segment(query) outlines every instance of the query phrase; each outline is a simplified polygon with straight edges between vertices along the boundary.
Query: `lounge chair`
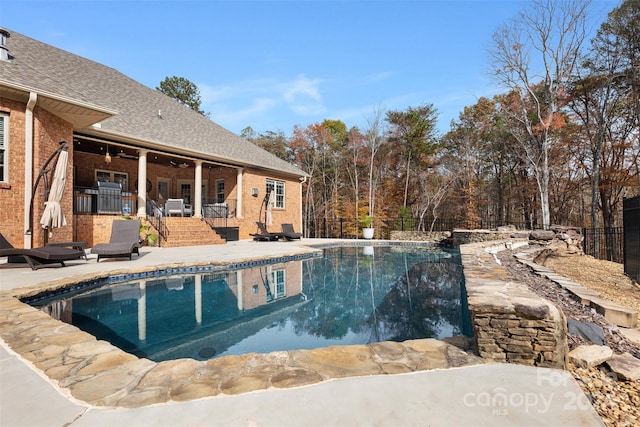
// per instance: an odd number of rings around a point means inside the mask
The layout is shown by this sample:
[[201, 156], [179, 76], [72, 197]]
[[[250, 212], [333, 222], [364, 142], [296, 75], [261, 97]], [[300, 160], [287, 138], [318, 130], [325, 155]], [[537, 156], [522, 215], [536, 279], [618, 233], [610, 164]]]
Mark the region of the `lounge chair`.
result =
[[142, 246], [140, 242], [140, 220], [113, 220], [110, 242], [98, 244], [91, 249], [91, 254], [98, 254], [97, 263], [102, 258], [118, 258], [127, 257], [131, 260], [133, 252], [139, 256], [139, 248]]
[[297, 232], [296, 233], [292, 224], [283, 223], [281, 226], [282, 228], [282, 232], [284, 236], [285, 239], [290, 240], [299, 239], [302, 237], [302, 233]]
[[250, 236], [253, 236], [253, 240], [266, 241], [274, 241], [285, 236], [283, 233], [274, 233], [268, 231], [265, 224], [261, 222], [257, 222], [258, 230], [259, 228], [259, 233], [254, 234], [250, 234]]
[[165, 215], [168, 216], [178, 215], [183, 217], [186, 216], [190, 216], [193, 214], [191, 206], [184, 203], [183, 199], [168, 199], [165, 203]]
[[65, 247], [55, 246], [49, 246], [29, 249], [23, 248], [16, 248], [8, 242], [4, 236], [0, 232], [0, 257], [9, 257], [9, 262], [21, 262], [20, 258], [24, 259], [28, 264], [32, 270], [36, 270], [43, 265], [55, 263], [59, 263], [65, 267], [64, 261], [79, 259], [84, 255], [84, 251]]

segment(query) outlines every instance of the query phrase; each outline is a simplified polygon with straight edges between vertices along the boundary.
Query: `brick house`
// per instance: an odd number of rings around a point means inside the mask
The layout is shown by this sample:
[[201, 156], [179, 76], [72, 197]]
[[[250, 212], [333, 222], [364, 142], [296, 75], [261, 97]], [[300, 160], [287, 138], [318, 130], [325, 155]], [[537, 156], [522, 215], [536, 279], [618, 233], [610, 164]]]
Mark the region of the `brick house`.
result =
[[[87, 241], [89, 246], [108, 239], [112, 219], [127, 215], [142, 218], [162, 231], [161, 245], [172, 246], [223, 243], [230, 239], [248, 239], [256, 230], [256, 222], [266, 219], [266, 192], [274, 191], [271, 205], [272, 229], [278, 231], [281, 223], [292, 223], [297, 230], [301, 230], [302, 201], [301, 186], [308, 176], [305, 172], [271, 154], [157, 91], [141, 84], [113, 69], [14, 32], [0, 29], [0, 231], [15, 247], [36, 247], [48, 241]], [[42, 168], [63, 140], [69, 153], [68, 175], [62, 206], [68, 224], [46, 235], [39, 223], [45, 202], [46, 178], [34, 188], [38, 178], [46, 177], [55, 166], [55, 160], [42, 172]], [[163, 209], [168, 199], [180, 199], [187, 208], [185, 216], [167, 216]]]

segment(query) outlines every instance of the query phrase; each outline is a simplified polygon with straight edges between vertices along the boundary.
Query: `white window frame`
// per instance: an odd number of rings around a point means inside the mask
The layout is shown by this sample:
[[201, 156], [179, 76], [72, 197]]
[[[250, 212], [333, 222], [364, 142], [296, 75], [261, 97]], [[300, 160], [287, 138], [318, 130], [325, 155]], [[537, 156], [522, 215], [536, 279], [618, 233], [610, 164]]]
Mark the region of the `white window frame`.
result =
[[[193, 206], [195, 202], [194, 198], [195, 196], [195, 179], [176, 179], [177, 191], [176, 198], [180, 198], [184, 200], [189, 205]], [[202, 180], [201, 194], [204, 195], [208, 194], [208, 180]], [[185, 195], [185, 191], [189, 192], [189, 196], [188, 200]]]
[[271, 282], [273, 285], [273, 291], [274, 299], [278, 299], [281, 298], [286, 297], [286, 269], [279, 269], [277, 270], [273, 270], [271, 274], [272, 278]]
[[275, 191], [275, 199], [274, 208], [283, 209], [285, 208], [285, 181], [280, 181], [273, 179], [266, 179], [266, 186], [267, 190], [270, 188]]
[[0, 182], [9, 182], [9, 115], [5, 113], [0, 113], [0, 122], [2, 123], [0, 126], [0, 148], [2, 163], [0, 165], [2, 172], [0, 175]]
[[225, 184], [224, 179], [216, 179], [215, 184], [215, 203], [224, 203], [225, 201]]

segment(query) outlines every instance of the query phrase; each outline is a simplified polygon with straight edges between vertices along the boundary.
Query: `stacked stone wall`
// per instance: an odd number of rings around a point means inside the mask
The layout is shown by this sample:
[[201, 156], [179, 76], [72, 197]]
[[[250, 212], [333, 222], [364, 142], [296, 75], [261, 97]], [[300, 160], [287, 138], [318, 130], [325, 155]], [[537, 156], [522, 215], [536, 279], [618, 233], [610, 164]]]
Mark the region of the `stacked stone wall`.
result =
[[473, 243], [486, 242], [508, 239], [515, 238], [526, 238], [530, 235], [528, 231], [518, 231], [514, 228], [502, 227], [497, 230], [469, 230], [455, 229], [452, 233], [452, 242], [453, 246], [457, 247], [461, 245]]
[[565, 369], [568, 349], [566, 319], [561, 311], [550, 302], [540, 297], [528, 289], [525, 284], [512, 280], [504, 268], [497, 261], [494, 255], [497, 250], [520, 243], [511, 240], [503, 242], [475, 243], [460, 246], [469, 306], [477, 348], [480, 356], [493, 361]]
[[451, 233], [447, 231], [443, 232], [434, 232], [412, 231], [391, 231], [390, 236], [390, 240], [405, 241], [422, 241], [426, 242], [439, 243], [451, 237]]

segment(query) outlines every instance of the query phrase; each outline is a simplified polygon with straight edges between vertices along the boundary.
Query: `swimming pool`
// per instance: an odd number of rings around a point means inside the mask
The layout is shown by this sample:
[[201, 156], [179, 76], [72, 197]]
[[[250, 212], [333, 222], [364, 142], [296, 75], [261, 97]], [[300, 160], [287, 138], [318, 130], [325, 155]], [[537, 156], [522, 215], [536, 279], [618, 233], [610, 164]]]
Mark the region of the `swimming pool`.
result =
[[41, 308], [55, 318], [68, 322], [130, 353], [156, 361], [186, 358], [202, 360], [223, 356], [253, 352], [264, 353], [280, 350], [307, 349], [330, 346], [460, 335], [472, 335], [465, 297], [462, 269], [457, 252], [421, 246], [342, 246], [324, 249], [324, 256], [283, 262], [267, 263], [248, 268], [144, 278], [93, 289], [68, 298], [51, 302]]

